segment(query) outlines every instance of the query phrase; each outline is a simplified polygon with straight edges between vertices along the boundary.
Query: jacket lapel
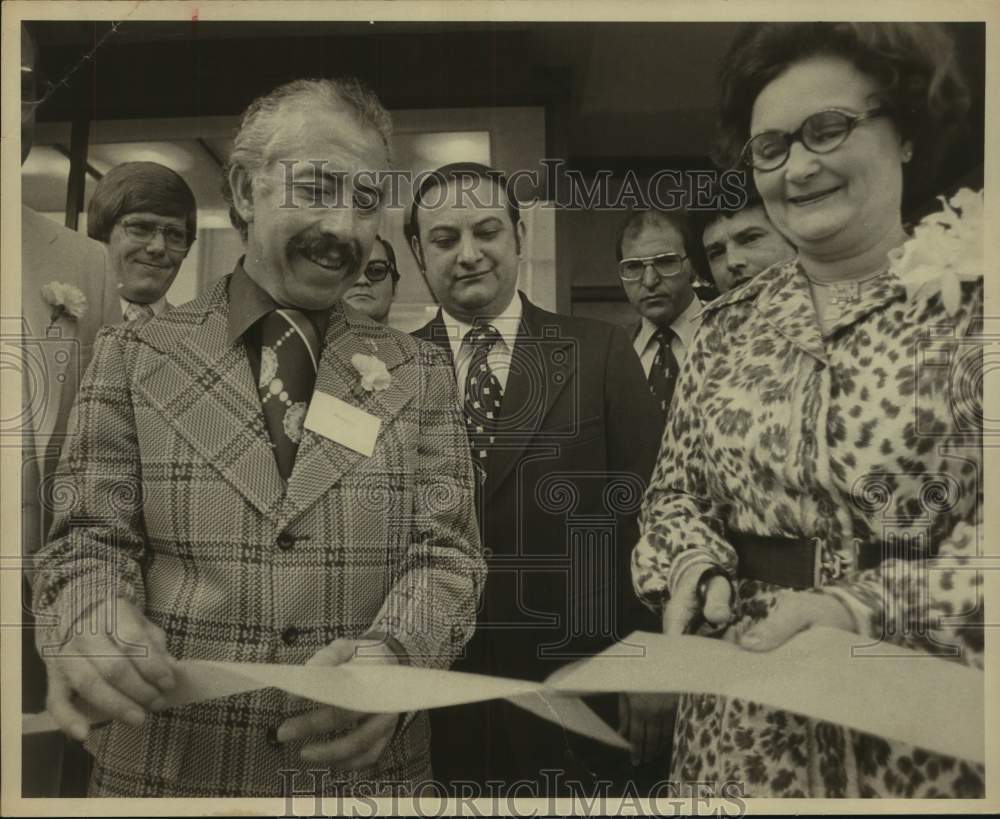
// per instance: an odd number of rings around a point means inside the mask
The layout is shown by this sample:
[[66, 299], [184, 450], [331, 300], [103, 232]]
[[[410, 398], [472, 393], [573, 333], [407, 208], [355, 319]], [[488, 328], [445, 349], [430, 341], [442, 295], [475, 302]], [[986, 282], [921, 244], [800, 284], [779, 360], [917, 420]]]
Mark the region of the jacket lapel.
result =
[[[351, 404], [380, 419], [379, 441], [385, 440], [387, 428], [420, 389], [418, 368], [399, 366], [413, 357], [412, 350], [404, 348], [398, 339], [382, 328], [349, 314], [338, 304], [331, 314], [321, 354], [315, 389]], [[309, 430], [305, 430], [288, 483], [287, 490], [278, 515], [280, 524], [284, 525], [304, 512], [347, 473], [368, 457], [346, 446]], [[350, 359], [356, 355], [375, 357], [384, 363], [392, 376], [388, 388], [377, 392], [360, 391], [360, 374]]]
[[446, 327], [440, 309], [435, 318], [418, 330], [414, 332], [414, 336], [424, 341], [428, 341], [434, 343], [446, 353], [450, 362], [454, 369], [454, 358]]
[[139, 337], [164, 353], [150, 369], [137, 375], [135, 388], [191, 446], [264, 515], [274, 516], [285, 490], [270, 446], [259, 398], [242, 341], [230, 344], [227, 339], [228, 314], [228, 275], [204, 296], [185, 306], [174, 309], [139, 329]]
[[[500, 488], [527, 447], [531, 445], [540, 431], [556, 400], [577, 373], [576, 346], [572, 340], [561, 337], [559, 325], [546, 325], [544, 315], [520, 293], [523, 301], [522, 327], [512, 354], [511, 367], [503, 397], [496, 446], [490, 449], [487, 463], [486, 496], [487, 500]], [[570, 425], [574, 419], [566, 419]]]

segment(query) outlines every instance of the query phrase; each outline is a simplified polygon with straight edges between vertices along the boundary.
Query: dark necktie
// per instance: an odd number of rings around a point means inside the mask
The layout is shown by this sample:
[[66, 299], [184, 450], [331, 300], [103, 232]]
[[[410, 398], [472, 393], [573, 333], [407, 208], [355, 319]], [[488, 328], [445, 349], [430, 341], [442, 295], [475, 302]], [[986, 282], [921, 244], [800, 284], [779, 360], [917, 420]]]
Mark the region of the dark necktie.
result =
[[282, 308], [267, 314], [261, 321], [261, 355], [258, 385], [265, 419], [280, 474], [285, 481], [290, 476], [303, 430], [303, 424], [312, 394], [316, 377], [318, 341], [315, 329], [307, 317], [300, 311]]
[[126, 322], [131, 322], [143, 317], [151, 317], [155, 315], [153, 309], [150, 305], [132, 302], [128, 302], [126, 307], [123, 313], [123, 317]]
[[499, 380], [490, 367], [488, 357], [494, 345], [502, 341], [498, 331], [490, 324], [476, 326], [467, 333], [464, 340], [473, 350], [465, 385], [464, 400], [464, 414], [473, 460], [484, 468], [488, 447], [495, 442], [495, 432], [501, 404], [502, 392]]
[[671, 347], [671, 341], [677, 336], [672, 329], [666, 328], [658, 331], [654, 336], [658, 343], [658, 349], [650, 370], [648, 378], [648, 384], [651, 391], [658, 401], [662, 412], [666, 413], [670, 405], [676, 383], [679, 370], [679, 363]]

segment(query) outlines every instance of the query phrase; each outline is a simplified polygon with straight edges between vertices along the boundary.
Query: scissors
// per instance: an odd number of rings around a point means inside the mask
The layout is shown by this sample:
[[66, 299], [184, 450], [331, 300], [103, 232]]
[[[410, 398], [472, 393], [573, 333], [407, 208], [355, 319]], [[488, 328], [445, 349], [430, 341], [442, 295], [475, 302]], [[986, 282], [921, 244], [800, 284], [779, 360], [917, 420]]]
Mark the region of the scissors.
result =
[[696, 587], [696, 600], [697, 608], [684, 630], [684, 634], [699, 634], [702, 628], [707, 627], [711, 630], [701, 636], [712, 637], [718, 637], [726, 630], [733, 621], [733, 617], [724, 623], [718, 625], [707, 621], [704, 615], [704, 610], [706, 603], [708, 586], [712, 579], [718, 576], [724, 577], [730, 585], [731, 599], [735, 604], [735, 590], [728, 574], [721, 568], [716, 565], [707, 569], [701, 574]]

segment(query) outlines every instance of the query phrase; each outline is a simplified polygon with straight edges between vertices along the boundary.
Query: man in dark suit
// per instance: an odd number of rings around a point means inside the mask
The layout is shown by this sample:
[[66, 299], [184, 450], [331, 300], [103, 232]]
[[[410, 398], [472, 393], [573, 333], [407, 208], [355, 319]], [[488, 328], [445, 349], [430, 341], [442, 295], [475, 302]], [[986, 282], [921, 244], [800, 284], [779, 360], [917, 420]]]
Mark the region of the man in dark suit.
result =
[[[525, 228], [514, 196], [499, 173], [474, 163], [442, 167], [418, 188], [407, 226], [411, 247], [441, 310], [416, 336], [438, 344], [453, 360], [478, 478], [477, 513], [490, 568], [476, 633], [456, 669], [539, 681], [569, 661], [596, 653], [637, 628], [659, 631], [659, 624], [638, 606], [628, 578], [630, 549], [635, 540], [635, 510], [653, 465], [659, 444], [660, 417], [623, 331], [609, 324], [554, 314], [538, 308], [516, 289]], [[501, 701], [434, 711], [432, 718], [434, 776], [446, 782], [529, 781], [532, 794], [563, 791], [559, 781], [622, 780], [631, 773], [628, 754], [583, 740]], [[667, 738], [669, 716], [654, 706], [630, 710], [631, 697], [596, 703], [595, 709], [633, 740], [633, 760], [652, 759]]]
[[683, 212], [651, 209], [630, 212], [619, 227], [616, 244], [618, 271], [625, 294], [639, 316], [639, 321], [628, 328], [633, 348], [641, 363], [649, 390], [657, 400], [664, 420], [669, 408], [680, 367], [696, 331], [702, 305], [693, 288], [689, 229]]

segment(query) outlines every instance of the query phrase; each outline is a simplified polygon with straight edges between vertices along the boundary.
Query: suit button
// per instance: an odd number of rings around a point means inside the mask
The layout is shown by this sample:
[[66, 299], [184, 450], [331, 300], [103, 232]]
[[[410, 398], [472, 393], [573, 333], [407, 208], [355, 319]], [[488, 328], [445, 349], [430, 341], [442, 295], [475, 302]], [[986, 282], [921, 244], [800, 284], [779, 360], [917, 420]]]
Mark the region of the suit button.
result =
[[298, 628], [294, 626], [289, 626], [282, 631], [281, 636], [282, 641], [287, 645], [293, 645], [297, 642], [300, 632]]
[[276, 543], [281, 550], [287, 551], [292, 549], [295, 543], [296, 538], [285, 530], [278, 535]]

